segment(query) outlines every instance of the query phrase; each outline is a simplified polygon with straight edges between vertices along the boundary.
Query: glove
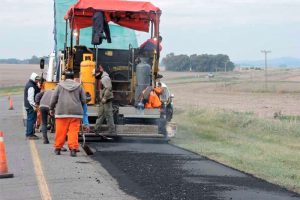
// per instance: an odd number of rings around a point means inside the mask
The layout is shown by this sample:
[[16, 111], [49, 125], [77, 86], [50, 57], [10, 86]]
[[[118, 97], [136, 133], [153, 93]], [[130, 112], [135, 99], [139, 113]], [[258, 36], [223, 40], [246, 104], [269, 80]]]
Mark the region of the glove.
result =
[[101, 101], [101, 103], [105, 104], [106, 103], [106, 99], [104, 98], [102, 98]]
[[38, 106], [33, 106], [34, 112], [38, 112], [39, 110], [39, 106], [37, 105]]
[[88, 125], [83, 125], [83, 128], [84, 132], [89, 133], [90, 131], [90, 126]]

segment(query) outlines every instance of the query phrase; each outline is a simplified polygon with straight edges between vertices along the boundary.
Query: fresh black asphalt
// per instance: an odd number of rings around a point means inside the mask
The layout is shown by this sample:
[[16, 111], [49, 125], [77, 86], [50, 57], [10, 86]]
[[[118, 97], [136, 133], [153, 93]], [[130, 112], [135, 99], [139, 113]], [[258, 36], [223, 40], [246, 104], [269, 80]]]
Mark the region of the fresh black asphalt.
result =
[[95, 153], [91, 158], [97, 161], [116, 179], [119, 184], [120, 188], [128, 194], [139, 199], [150, 200], [186, 200], [201, 199], [205, 200], [226, 199], [238, 199], [277, 200], [300, 199], [298, 194], [290, 192], [283, 188], [225, 166], [207, 159], [201, 156], [166, 143], [163, 143], [159, 140], [127, 139], [106, 143], [90, 143], [89, 145], [94, 149]]

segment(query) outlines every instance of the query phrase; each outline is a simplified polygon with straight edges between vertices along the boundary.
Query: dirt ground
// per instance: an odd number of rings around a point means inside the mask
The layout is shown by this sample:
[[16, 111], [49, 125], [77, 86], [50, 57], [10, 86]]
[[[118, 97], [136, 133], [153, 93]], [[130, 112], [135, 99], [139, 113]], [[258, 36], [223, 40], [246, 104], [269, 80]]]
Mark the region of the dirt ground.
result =
[[0, 64], [0, 87], [13, 86], [25, 85], [25, 84], [30, 77], [31, 73], [34, 72], [40, 74], [40, 70], [39, 65], [19, 64]]
[[[175, 107], [180, 108], [193, 107], [200, 108], [211, 108], [226, 109], [243, 112], [252, 112], [261, 117], [273, 117], [275, 112], [280, 112], [284, 115], [300, 115], [300, 106], [298, 106], [300, 99], [300, 69], [286, 70], [288, 69], [280, 70], [268, 70], [268, 81], [273, 84], [289, 84], [281, 86], [283, 88], [270, 92], [248, 92], [245, 85], [261, 83], [262, 88], [264, 81], [264, 71], [249, 71], [221, 73], [221, 72], [216, 73], [213, 79], [207, 79], [207, 73], [185, 72], [177, 72], [161, 71], [160, 73], [164, 75], [162, 81], [167, 83], [172, 93], [175, 95], [174, 102]], [[0, 64], [0, 87], [19, 85], [24, 85], [32, 72], [41, 73], [38, 65], [26, 65]], [[240, 83], [232, 86], [230, 84], [231, 79], [240, 81]], [[229, 82], [213, 81], [219, 78], [228, 79]], [[193, 79], [195, 82], [189, 82], [189, 79]], [[182, 82], [183, 78], [188, 81]], [[230, 87], [225, 85], [229, 83]], [[197, 81], [198, 77], [201, 81]], [[275, 87], [270, 84], [270, 87]]]
[[183, 108], [190, 107], [203, 109], [204, 108], [213, 108], [230, 110], [242, 112], [251, 112], [256, 114], [261, 117], [265, 117], [272, 118], [276, 112], [280, 112], [284, 115], [300, 115], [300, 108], [298, 105], [300, 101], [300, 81], [300, 70], [298, 69], [287, 71], [278, 69], [270, 71], [268, 75], [269, 88], [281, 86], [281, 89], [275, 90], [271, 92], [249, 92], [244, 88], [249, 82], [253, 85], [257, 84], [263, 89], [265, 80], [264, 71], [257, 72], [249, 71], [230, 73], [224, 74], [220, 73], [216, 73], [214, 78], [222, 77], [223, 78], [230, 78], [230, 76], [238, 76], [240, 83], [233, 86], [224, 86], [229, 83], [220, 81], [215, 83], [213, 79], [205, 81], [193, 82], [188, 83], [180, 81], [175, 81], [183, 77], [187, 79], [203, 78], [204, 80], [207, 73], [183, 72], [172, 72], [164, 71], [160, 72], [164, 75], [163, 81], [167, 83], [171, 91], [174, 95], [174, 105], [178, 108]]

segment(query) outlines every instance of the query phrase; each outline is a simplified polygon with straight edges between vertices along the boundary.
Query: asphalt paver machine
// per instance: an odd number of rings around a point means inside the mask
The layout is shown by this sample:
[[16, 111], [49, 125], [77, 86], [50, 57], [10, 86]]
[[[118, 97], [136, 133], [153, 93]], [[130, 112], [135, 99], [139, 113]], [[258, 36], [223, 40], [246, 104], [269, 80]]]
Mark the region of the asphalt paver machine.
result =
[[[90, 98], [88, 110], [89, 120], [91, 124], [95, 123], [97, 117], [97, 113], [99, 98], [99, 93], [101, 89], [99, 82], [95, 77], [95, 72], [101, 64], [112, 80], [114, 119], [116, 126], [116, 134], [120, 136], [132, 136], [167, 137], [167, 127], [173, 127], [173, 133], [175, 125], [170, 123], [173, 114], [172, 95], [168, 94], [161, 95], [162, 107], [154, 109], [145, 109], [139, 105], [143, 91], [148, 87], [154, 88], [160, 80], [159, 69], [159, 62], [160, 54], [158, 44], [157, 49], [149, 51], [141, 50], [137, 45], [135, 31], [141, 31], [149, 33], [149, 38], [158, 38], [161, 10], [149, 2], [116, 0], [80, 0], [71, 5], [65, 13], [64, 18], [65, 28], [64, 35], [60, 34], [55, 34], [55, 41], [64, 38], [63, 45], [61, 49], [56, 48], [56, 52], [50, 56], [47, 78], [43, 85], [45, 89], [51, 89], [56, 86], [57, 82], [63, 79], [63, 71], [67, 69], [74, 70], [75, 78], [79, 78], [86, 93]], [[103, 127], [102, 134], [109, 135], [104, 125]], [[57, 0], [55, 9], [59, 4]]]

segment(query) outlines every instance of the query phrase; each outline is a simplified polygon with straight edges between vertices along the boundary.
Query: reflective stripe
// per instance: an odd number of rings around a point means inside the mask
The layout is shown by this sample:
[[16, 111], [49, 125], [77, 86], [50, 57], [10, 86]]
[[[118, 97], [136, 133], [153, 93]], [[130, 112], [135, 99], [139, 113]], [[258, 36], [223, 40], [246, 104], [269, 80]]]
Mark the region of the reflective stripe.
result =
[[0, 142], [4, 142], [4, 141], [3, 137], [0, 137]]

